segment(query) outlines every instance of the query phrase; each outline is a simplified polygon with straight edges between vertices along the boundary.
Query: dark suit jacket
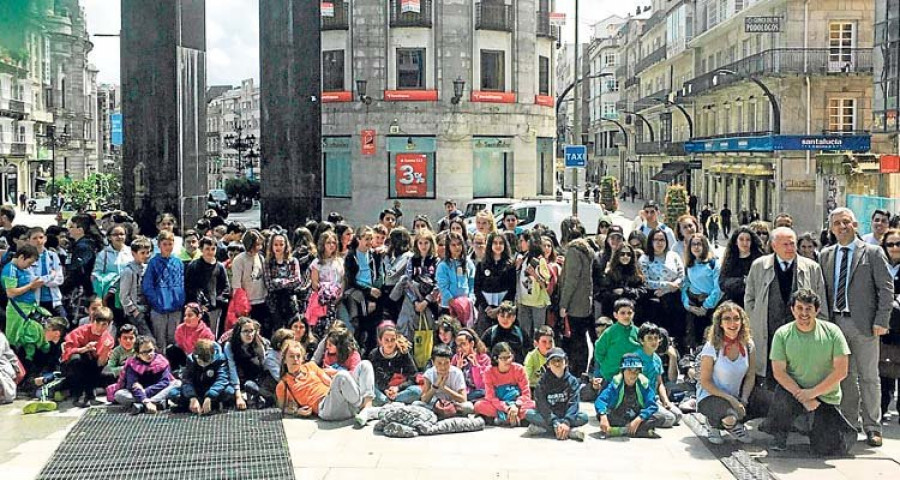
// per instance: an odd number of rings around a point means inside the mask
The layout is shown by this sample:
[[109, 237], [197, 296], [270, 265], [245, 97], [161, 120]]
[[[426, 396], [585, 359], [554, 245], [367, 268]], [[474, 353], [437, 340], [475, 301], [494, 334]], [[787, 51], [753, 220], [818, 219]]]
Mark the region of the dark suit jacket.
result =
[[[850, 264], [848, 298], [851, 323], [860, 334], [872, 335], [872, 326], [877, 325], [888, 329], [894, 295], [894, 282], [888, 266], [888, 260], [881, 247], [869, 244], [859, 239], [855, 239], [856, 247]], [[820, 261], [826, 286], [827, 300], [821, 309], [826, 310], [833, 322], [837, 320], [833, 314], [835, 287], [835, 272], [836, 256], [841, 245], [833, 245], [823, 250], [820, 256]]]

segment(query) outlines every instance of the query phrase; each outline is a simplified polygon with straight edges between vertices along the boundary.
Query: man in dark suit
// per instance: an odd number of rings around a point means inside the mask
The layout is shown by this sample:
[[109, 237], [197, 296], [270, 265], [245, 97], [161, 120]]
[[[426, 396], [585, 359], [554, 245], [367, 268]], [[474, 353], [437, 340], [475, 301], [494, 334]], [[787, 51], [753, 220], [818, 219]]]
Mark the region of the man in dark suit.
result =
[[841, 411], [855, 425], [861, 415], [869, 446], [881, 446], [880, 380], [878, 374], [880, 336], [888, 332], [893, 296], [893, 281], [886, 256], [880, 247], [868, 244], [857, 237], [858, 222], [853, 212], [846, 208], [836, 208], [829, 216], [830, 229], [837, 239], [837, 243], [823, 250], [820, 259], [826, 284], [827, 301], [825, 306], [829, 311], [832, 321], [839, 326], [847, 339], [851, 352], [849, 373], [840, 386], [844, 394], [841, 403]]

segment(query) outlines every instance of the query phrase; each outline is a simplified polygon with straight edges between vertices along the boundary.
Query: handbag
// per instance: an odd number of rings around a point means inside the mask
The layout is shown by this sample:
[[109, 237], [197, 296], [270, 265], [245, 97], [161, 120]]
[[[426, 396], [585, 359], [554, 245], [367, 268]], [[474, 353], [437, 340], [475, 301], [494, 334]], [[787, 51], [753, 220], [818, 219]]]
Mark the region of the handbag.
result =
[[414, 339], [413, 355], [416, 366], [420, 369], [424, 369], [430, 360], [434, 342], [434, 333], [433, 329], [429, 327], [425, 314], [420, 312], [419, 317], [419, 321], [414, 333], [413, 339]]

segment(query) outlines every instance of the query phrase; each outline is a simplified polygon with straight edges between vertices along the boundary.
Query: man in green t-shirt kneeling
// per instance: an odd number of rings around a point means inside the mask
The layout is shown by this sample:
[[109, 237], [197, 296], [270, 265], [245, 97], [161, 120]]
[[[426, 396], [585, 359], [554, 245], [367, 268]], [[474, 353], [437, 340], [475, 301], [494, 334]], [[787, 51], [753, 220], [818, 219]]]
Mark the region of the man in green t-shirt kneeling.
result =
[[769, 352], [774, 377], [778, 383], [769, 412], [770, 431], [775, 437], [773, 450], [782, 451], [787, 449], [788, 434], [795, 418], [804, 414], [811, 414], [813, 419], [809, 435], [811, 453], [824, 456], [846, 456], [856, 441], [856, 430], [840, 412], [841, 392], [840, 383], [848, 373], [850, 351], [846, 339], [837, 325], [816, 318], [820, 308], [820, 297], [811, 289], [798, 289], [791, 297], [789, 304], [794, 321], [782, 326], [775, 332]]

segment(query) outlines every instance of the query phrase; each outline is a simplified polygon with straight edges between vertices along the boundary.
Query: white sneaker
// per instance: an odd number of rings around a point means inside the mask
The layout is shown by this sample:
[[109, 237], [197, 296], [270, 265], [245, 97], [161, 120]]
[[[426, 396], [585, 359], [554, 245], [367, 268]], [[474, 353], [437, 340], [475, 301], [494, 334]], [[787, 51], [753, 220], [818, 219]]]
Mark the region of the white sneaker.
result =
[[743, 423], [737, 423], [734, 428], [732, 428], [730, 432], [733, 437], [741, 443], [748, 444], [753, 442], [753, 440]]
[[710, 428], [708, 432], [708, 441], [715, 445], [722, 445], [724, 442], [724, 440], [719, 429], [715, 428]]

